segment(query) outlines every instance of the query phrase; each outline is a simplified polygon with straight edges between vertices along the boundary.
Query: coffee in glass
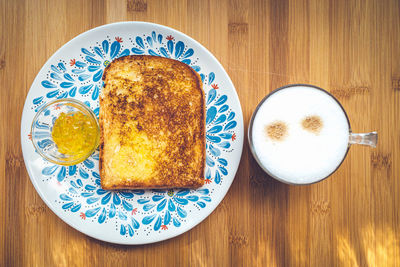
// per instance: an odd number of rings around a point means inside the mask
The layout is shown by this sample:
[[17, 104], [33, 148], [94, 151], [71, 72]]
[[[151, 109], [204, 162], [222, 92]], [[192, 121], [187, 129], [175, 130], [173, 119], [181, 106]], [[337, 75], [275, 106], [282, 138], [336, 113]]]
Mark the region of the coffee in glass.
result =
[[309, 184], [317, 182], [329, 176], [340, 166], [348, 151], [350, 143], [358, 143], [376, 146], [377, 133], [361, 134], [352, 134], [348, 118], [342, 106], [334, 97], [324, 90], [315, 86], [298, 84], [285, 86], [274, 91], [262, 100], [253, 114], [249, 127], [248, 135], [251, 150], [255, 158], [262, 168], [271, 176], [281, 181], [291, 184]]

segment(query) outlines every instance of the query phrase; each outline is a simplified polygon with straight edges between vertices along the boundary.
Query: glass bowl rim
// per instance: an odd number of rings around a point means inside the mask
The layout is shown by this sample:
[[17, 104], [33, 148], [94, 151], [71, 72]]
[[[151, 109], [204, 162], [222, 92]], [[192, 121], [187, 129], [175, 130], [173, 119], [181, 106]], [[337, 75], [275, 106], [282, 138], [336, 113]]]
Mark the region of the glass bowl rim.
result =
[[[36, 113], [32, 121], [31, 126], [31, 141], [35, 149], [41, 157], [50, 162], [59, 165], [66, 166], [70, 166], [75, 165], [82, 162], [88, 158], [97, 148], [99, 144], [100, 136], [100, 130], [99, 123], [97, 117], [93, 111], [83, 102], [75, 99], [69, 98], [64, 98], [62, 99], [57, 99], [49, 102], [39, 109]], [[90, 116], [96, 123], [97, 128], [98, 136], [96, 144], [88, 153], [81, 157], [72, 161], [57, 161], [49, 157], [35, 144], [34, 139], [34, 125], [35, 123], [43, 112], [45, 110], [52, 105], [62, 102], [71, 103], [77, 105], [77, 109], [81, 111], [86, 111]]]

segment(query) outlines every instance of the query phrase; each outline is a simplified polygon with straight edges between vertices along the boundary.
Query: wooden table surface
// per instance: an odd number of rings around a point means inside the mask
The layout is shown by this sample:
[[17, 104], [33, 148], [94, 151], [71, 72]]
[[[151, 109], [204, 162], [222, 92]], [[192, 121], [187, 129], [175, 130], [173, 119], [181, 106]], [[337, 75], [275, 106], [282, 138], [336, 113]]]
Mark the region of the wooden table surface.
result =
[[[142, 266], [400, 266], [400, 163], [400, 2], [375, 0], [358, 1], [342, 0], [335, 1], [315, 0], [304, 1], [290, 0], [263, 1], [191, 0], [182, 1], [108, 0], [78, 1], [72, 0], [24, 1], [0, 0], [0, 108], [1, 112], [0, 129], [0, 266], [113, 266], [123, 265]], [[236, 87], [242, 106], [246, 129], [253, 110], [261, 99], [273, 89], [291, 83], [309, 83], [327, 89], [337, 97], [348, 112], [353, 130], [357, 132], [379, 131], [379, 143], [376, 149], [359, 146], [352, 147], [344, 163], [337, 172], [328, 179], [310, 186], [289, 186], [276, 181], [264, 174], [253, 159], [245, 141], [241, 162], [233, 184], [224, 200], [208, 218], [189, 232], [167, 241], [143, 246], [119, 246], [95, 240], [73, 229], [56, 216], [43, 202], [30, 182], [23, 160], [20, 144], [20, 122], [23, 105], [31, 83], [46, 60], [61, 46], [75, 36], [96, 26], [124, 20], [136, 20], [154, 22], [174, 28], [187, 34], [200, 42], [215, 55], [227, 71]]]

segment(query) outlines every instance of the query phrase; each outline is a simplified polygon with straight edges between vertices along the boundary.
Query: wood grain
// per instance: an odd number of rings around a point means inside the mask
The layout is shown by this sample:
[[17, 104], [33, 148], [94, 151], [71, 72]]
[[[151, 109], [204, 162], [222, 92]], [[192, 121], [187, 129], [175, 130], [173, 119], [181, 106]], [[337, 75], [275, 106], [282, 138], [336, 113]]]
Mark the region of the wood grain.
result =
[[[121, 265], [154, 266], [400, 266], [400, 59], [400, 2], [385, 0], [331, 0], [236, 0], [228, 1], [194, 0], [174, 1], [126, 0], [100, 0], [16, 1], [0, 0], [0, 216], [0, 266], [100, 266]], [[75, 36], [96, 26], [123, 20], [138, 20], [154, 22], [175, 28], [198, 40], [218, 58], [229, 74], [235, 85], [242, 105], [246, 128], [252, 112], [260, 100], [273, 89], [289, 83], [310, 83], [327, 89], [339, 99], [347, 111], [354, 131], [361, 132], [375, 130], [379, 131], [379, 146], [375, 149], [354, 146], [340, 169], [327, 180], [310, 186], [289, 186], [275, 181], [262, 172], [253, 159], [245, 142], [241, 163], [233, 185], [219, 207], [206, 220], [189, 232], [170, 240], [145, 246], [118, 246], [95, 240], [80, 233], [62, 222], [43, 202], [33, 188], [24, 166], [20, 144], [20, 120], [25, 97], [34, 78], [45, 61], [62, 45]]]

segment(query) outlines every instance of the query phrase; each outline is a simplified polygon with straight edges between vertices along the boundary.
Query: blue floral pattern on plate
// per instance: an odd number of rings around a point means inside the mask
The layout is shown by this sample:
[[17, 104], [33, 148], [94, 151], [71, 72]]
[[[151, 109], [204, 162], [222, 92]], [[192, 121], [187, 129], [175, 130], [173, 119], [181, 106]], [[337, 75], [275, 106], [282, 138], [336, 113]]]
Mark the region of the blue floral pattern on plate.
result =
[[[230, 107], [228, 103], [228, 96], [221, 93], [215, 72], [203, 73], [193, 48], [189, 47], [181, 40], [177, 40], [171, 35], [165, 35], [153, 31], [148, 34], [133, 36], [124, 40], [117, 36], [100, 40], [90, 47], [81, 47], [79, 56], [71, 59], [59, 60], [57, 64], [50, 65], [45, 79], [40, 82], [41, 86], [47, 90], [46, 94], [34, 97], [31, 108], [35, 113], [50, 100], [64, 98], [76, 98], [85, 102], [94, 112], [98, 117], [99, 111], [98, 99], [102, 86], [102, 77], [104, 69], [116, 58], [128, 55], [138, 55], [145, 54], [170, 58], [178, 60], [188, 65], [198, 72], [202, 80], [206, 103], [206, 153], [205, 186], [196, 190], [185, 189], [157, 190], [131, 190], [109, 191], [101, 189], [98, 168], [99, 155], [97, 150], [90, 158], [79, 164], [68, 167], [56, 165], [46, 162], [41, 171], [44, 182], [55, 180], [61, 189], [57, 202], [65, 212], [75, 214], [83, 220], [90, 220], [94, 223], [101, 224], [114, 223], [116, 231], [126, 238], [134, 237], [136, 231], [157, 232], [166, 231], [172, 227], [177, 228], [182, 227], [192, 209], [204, 209], [213, 199], [213, 189], [208, 189], [208, 185], [222, 186], [224, 177], [228, 175], [228, 164], [227, 154], [233, 151], [232, 144], [236, 138], [235, 130], [237, 125], [236, 114]], [[42, 136], [44, 143], [48, 136]], [[42, 125], [34, 125], [39, 129]], [[49, 110], [47, 115], [51, 115]]]

